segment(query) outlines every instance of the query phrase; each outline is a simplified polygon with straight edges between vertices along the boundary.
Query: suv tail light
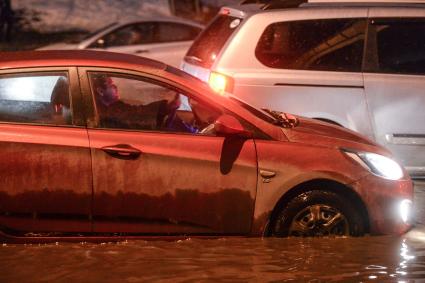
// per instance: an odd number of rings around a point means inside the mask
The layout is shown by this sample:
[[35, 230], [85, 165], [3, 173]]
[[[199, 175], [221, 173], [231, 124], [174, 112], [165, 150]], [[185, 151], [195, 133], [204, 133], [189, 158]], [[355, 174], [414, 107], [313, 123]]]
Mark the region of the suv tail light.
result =
[[230, 15], [230, 10], [227, 8], [222, 8], [219, 13], [225, 15]]
[[220, 94], [224, 94], [224, 92], [228, 92], [231, 93], [233, 92], [234, 82], [233, 78], [229, 76], [216, 72], [211, 72], [210, 75], [208, 82], [210, 87], [216, 92]]

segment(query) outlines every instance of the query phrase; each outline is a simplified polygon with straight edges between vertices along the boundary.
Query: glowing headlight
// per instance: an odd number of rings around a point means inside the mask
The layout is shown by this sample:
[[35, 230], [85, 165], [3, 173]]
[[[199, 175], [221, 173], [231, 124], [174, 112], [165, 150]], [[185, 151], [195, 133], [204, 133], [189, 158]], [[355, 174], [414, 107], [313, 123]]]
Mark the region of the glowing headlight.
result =
[[403, 176], [403, 171], [401, 167], [398, 163], [391, 159], [382, 155], [366, 152], [358, 152], [344, 151], [348, 155], [375, 174], [384, 178], [392, 180], [400, 180]]
[[404, 223], [407, 223], [409, 221], [411, 212], [412, 201], [407, 199], [405, 199], [400, 203], [399, 208], [399, 212], [402, 219]]

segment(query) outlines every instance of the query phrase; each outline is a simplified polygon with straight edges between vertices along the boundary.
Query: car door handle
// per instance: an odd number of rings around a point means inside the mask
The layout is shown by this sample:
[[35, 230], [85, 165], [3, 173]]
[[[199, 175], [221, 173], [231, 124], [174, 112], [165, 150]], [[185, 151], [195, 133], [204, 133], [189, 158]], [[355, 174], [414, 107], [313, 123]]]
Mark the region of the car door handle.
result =
[[149, 53], [149, 50], [138, 50], [134, 52], [137, 54], [148, 53]]
[[102, 150], [106, 152], [108, 154], [114, 157], [124, 159], [134, 159], [138, 158], [141, 154], [142, 152], [136, 148], [126, 144], [117, 144], [119, 145], [115, 145], [102, 147]]

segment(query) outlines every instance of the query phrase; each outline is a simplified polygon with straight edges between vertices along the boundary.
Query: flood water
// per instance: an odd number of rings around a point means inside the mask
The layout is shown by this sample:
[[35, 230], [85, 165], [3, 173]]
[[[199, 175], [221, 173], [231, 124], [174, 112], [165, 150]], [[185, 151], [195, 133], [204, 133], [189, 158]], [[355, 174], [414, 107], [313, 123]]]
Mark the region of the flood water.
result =
[[76, 244], [66, 243], [39, 245], [19, 245], [3, 244], [0, 248], [0, 282], [193, 282], [362, 282], [425, 282], [425, 181], [415, 185], [416, 227], [401, 237], [388, 236], [352, 238], [327, 238], [299, 239], [251, 238], [189, 239], [177, 241], [136, 241], [98, 244], [80, 243]]

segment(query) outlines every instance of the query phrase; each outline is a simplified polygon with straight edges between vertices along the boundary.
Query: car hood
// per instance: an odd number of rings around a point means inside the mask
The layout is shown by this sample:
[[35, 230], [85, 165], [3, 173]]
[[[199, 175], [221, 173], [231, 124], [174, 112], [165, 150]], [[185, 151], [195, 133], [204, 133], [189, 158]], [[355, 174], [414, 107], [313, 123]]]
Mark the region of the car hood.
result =
[[385, 151], [373, 141], [368, 138], [348, 129], [335, 125], [313, 119], [305, 118], [297, 116], [298, 124], [291, 128], [282, 128], [286, 136], [290, 141], [320, 146], [346, 148], [354, 148], [366, 150], [372, 146], [375, 150], [379, 147], [381, 150], [377, 151]]
[[69, 50], [78, 49], [78, 44], [62, 43], [54, 43], [56, 44], [52, 44], [36, 49], [39, 50]]

